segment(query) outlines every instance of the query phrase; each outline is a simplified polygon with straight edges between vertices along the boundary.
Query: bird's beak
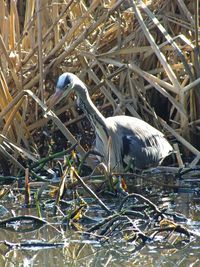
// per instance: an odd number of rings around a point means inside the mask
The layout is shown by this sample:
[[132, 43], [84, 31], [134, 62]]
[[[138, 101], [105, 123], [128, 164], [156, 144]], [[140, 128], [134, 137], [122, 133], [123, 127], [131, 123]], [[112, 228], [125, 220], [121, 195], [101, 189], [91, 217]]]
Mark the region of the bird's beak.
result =
[[56, 88], [56, 92], [48, 99], [47, 104], [47, 108], [46, 112], [47, 112], [55, 106], [59, 101], [60, 100], [62, 99], [63, 93], [61, 90], [57, 89]]

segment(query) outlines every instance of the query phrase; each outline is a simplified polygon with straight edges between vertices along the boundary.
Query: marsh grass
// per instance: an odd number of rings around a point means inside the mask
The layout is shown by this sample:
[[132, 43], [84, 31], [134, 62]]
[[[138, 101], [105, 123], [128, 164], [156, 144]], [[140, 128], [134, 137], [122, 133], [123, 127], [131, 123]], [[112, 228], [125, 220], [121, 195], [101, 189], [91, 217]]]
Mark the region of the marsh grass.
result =
[[[19, 171], [25, 171], [24, 163], [28, 160], [36, 162], [41, 158], [41, 149], [51, 153], [51, 136], [44, 141], [48, 143], [45, 148], [41, 138], [37, 138], [48, 128], [57, 141], [58, 128], [71, 144], [77, 144], [76, 149], [82, 158], [91, 144], [90, 138], [93, 134], [84, 117], [76, 108], [71, 98], [61, 103], [56, 109], [55, 115], [52, 111], [45, 115], [46, 107], [45, 102], [53, 92], [56, 79], [63, 71], [69, 71], [77, 74], [87, 85], [93, 100], [105, 115], [128, 114], [142, 118], [156, 127], [161, 128], [168, 136], [176, 139], [180, 146], [181, 152], [188, 157], [188, 151], [191, 156], [190, 164], [193, 168], [199, 162], [199, 103], [200, 97], [198, 88], [200, 79], [198, 32], [198, 16], [197, 1], [188, 1], [186, 6], [184, 1], [132, 1], [112, 0], [102, 1], [98, 0], [90, 1], [12, 1], [1, 1], [0, 6], [0, 118], [1, 125], [0, 148], [1, 155], [11, 167], [11, 173], [15, 174]], [[93, 168], [95, 164], [88, 157], [87, 164]], [[86, 137], [89, 132], [89, 139], [84, 138], [78, 143], [79, 135]], [[61, 121], [56, 115], [63, 119]]]

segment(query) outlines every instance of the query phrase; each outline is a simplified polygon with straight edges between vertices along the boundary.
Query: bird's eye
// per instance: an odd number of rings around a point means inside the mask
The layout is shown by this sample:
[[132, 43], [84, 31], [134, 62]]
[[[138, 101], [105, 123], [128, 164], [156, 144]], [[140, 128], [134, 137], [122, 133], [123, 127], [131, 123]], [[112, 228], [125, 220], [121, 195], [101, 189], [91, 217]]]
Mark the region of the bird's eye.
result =
[[63, 90], [64, 90], [68, 89], [69, 85], [69, 83], [64, 83], [63, 86]]

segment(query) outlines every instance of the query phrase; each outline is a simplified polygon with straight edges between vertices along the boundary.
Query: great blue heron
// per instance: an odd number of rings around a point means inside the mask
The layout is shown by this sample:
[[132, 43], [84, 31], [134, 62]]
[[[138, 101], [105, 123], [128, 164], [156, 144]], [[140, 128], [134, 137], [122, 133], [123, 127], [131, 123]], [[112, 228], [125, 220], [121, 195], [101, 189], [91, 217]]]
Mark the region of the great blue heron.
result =
[[125, 167], [132, 161], [133, 166], [137, 168], [142, 169], [147, 167], [159, 165], [167, 155], [168, 156], [173, 149], [162, 133], [144, 121], [134, 117], [122, 115], [105, 118], [94, 105], [90, 97], [86, 86], [75, 74], [65, 72], [58, 79], [55, 92], [49, 100], [48, 110], [54, 106], [60, 100], [74, 90], [77, 96], [77, 104], [84, 112], [95, 129], [96, 139], [95, 149], [104, 156], [103, 160], [107, 165], [109, 161], [110, 169], [114, 171], [123, 171]]

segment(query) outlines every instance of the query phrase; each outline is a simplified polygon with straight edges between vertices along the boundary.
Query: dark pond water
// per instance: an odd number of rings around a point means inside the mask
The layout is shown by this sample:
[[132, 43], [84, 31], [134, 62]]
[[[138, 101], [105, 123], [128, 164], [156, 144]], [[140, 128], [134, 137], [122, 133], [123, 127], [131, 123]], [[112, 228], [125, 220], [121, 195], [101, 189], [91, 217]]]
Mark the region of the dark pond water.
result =
[[[42, 211], [42, 216], [49, 222], [54, 222], [53, 227], [50, 225], [46, 225], [37, 230], [26, 232], [12, 231], [0, 228], [0, 266], [60, 266], [140, 266], [170, 266], [186, 266], [195, 267], [200, 266], [200, 237], [193, 235], [190, 239], [184, 238], [179, 242], [174, 242], [173, 237], [162, 241], [158, 240], [153, 242], [149, 242], [143, 246], [136, 252], [134, 252], [134, 245], [124, 241], [100, 242], [96, 239], [89, 239], [85, 236], [81, 235], [76, 229], [70, 229], [65, 231], [61, 230], [59, 223], [60, 218], [52, 218], [50, 213], [47, 208]], [[159, 178], [140, 179], [128, 180], [129, 191], [139, 193], [147, 197], [161, 209], [166, 208], [168, 212], [178, 212], [185, 216], [186, 220], [179, 222], [184, 226], [200, 235], [200, 194], [199, 189], [200, 181], [200, 177], [193, 177], [190, 173], [182, 179], [174, 181], [174, 177], [160, 175]], [[37, 215], [36, 208], [26, 208], [21, 205], [21, 199], [17, 200], [16, 196], [10, 196], [2, 199], [0, 204], [7, 208], [11, 215]], [[31, 241], [32, 242], [40, 242], [63, 243], [60, 247], [55, 248], [38, 246], [15, 249], [8, 248], [4, 243], [5, 239], [8, 242], [18, 243]], [[94, 205], [94, 209], [88, 214], [99, 221], [101, 218], [101, 213], [98, 209], [98, 205]], [[120, 199], [114, 198], [105, 199], [106, 204], [114, 209], [118, 204]], [[80, 226], [77, 222], [77, 228]]]

